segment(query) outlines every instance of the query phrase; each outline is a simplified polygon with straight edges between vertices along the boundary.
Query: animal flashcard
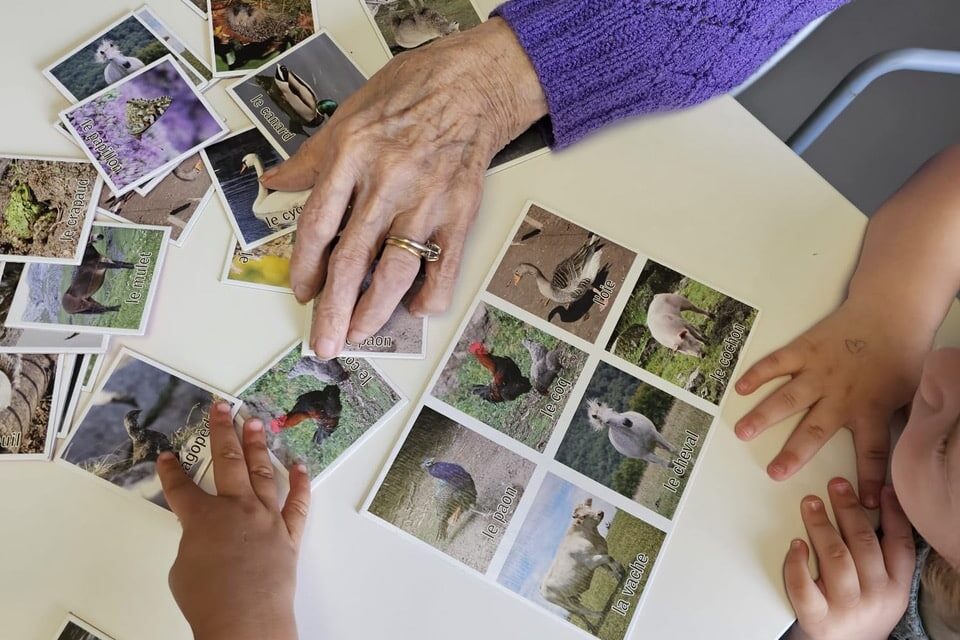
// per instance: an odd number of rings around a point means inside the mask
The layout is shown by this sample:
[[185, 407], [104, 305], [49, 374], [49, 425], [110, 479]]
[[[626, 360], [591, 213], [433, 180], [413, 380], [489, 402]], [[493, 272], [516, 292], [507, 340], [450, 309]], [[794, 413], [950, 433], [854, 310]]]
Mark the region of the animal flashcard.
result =
[[167, 508], [156, 472], [156, 460], [161, 452], [170, 451], [176, 455], [187, 474], [197, 482], [210, 461], [209, 446], [209, 409], [214, 402], [225, 401], [237, 408], [238, 401], [231, 396], [123, 347], [99, 383], [58, 456], [61, 460], [159, 506]]
[[62, 159], [48, 159], [0, 155], [0, 259], [21, 262], [41, 261], [50, 263], [79, 264], [94, 217], [95, 206], [102, 184], [95, 167], [90, 162]]
[[483, 423], [538, 451], [543, 451], [569, 399], [587, 358], [584, 352], [490, 304], [481, 302], [476, 307], [460, 334], [431, 391], [432, 396]]
[[439, 550], [453, 559], [482, 573], [486, 571], [509, 526], [534, 469], [533, 462], [495, 443], [425, 405], [419, 412], [365, 506], [366, 512]]
[[94, 35], [45, 69], [43, 73], [70, 102], [78, 102], [114, 84], [168, 54], [174, 55], [183, 64], [189, 82], [202, 91], [208, 87], [212, 78], [212, 72], [200, 58], [172, 33], [148, 7], [144, 7], [127, 14]]
[[264, 423], [268, 448], [284, 468], [299, 462], [305, 464], [314, 484], [319, 481], [381, 425], [389, 421], [407, 401], [398, 390], [370, 361], [349, 357], [343, 357], [325, 361], [301, 354], [300, 345], [296, 343], [241, 388], [237, 396], [243, 403], [238, 414], [239, 419], [258, 418]]
[[169, 173], [161, 178], [157, 185], [144, 196], [135, 190], [122, 196], [117, 196], [106, 189], [101, 191], [97, 209], [99, 213], [112, 219], [140, 224], [169, 227], [171, 231], [171, 243], [181, 247], [213, 194], [212, 177], [198, 152], [182, 161]]
[[105, 359], [104, 354], [88, 354], [84, 356], [81, 366], [82, 371], [81, 376], [81, 390], [85, 392], [92, 391], [94, 383], [98, 377], [103, 365]]
[[259, 130], [253, 126], [234, 133], [204, 149], [203, 154], [217, 191], [237, 240], [244, 251], [250, 251], [283, 235], [294, 231], [296, 223], [310, 194], [310, 190], [297, 192], [269, 191], [259, 180], [264, 171], [280, 163], [283, 159]]
[[57, 418], [61, 411], [62, 399], [58, 393], [64, 376], [64, 354], [0, 354], [0, 460], [50, 459], [52, 453], [56, 434]]
[[635, 253], [559, 216], [536, 204], [529, 204], [487, 287], [489, 292], [591, 343], [596, 339], [618, 295], [623, 291], [625, 278], [636, 258]]
[[7, 316], [7, 327], [30, 329], [55, 329], [81, 333], [95, 333], [141, 335], [145, 333], [167, 247], [170, 228], [100, 222], [94, 224], [80, 264], [76, 266], [36, 263], [28, 264], [21, 277]]
[[250, 119], [263, 133], [282, 156], [288, 157], [294, 154], [306, 140], [329, 120], [340, 104], [361, 87], [367, 80], [358, 67], [326, 31], [321, 31], [279, 55], [238, 82], [227, 88], [228, 92]]
[[715, 289], [652, 260], [648, 260], [638, 278], [607, 345], [609, 352], [715, 405], [719, 404], [734, 373], [742, 350], [748, 339], [758, 311], [750, 306]]
[[547, 474], [496, 579], [498, 583], [545, 610], [596, 637], [606, 640], [621, 640], [627, 636], [664, 542], [665, 533], [556, 475]]
[[452, 34], [462, 32], [479, 25], [482, 21], [479, 13], [470, 0], [360, 0], [384, 47], [391, 56], [419, 47]]
[[219, 77], [233, 77], [245, 75], [250, 70], [260, 67], [316, 32], [318, 27], [311, 0], [207, 0], [207, 30], [214, 61], [214, 76]]
[[294, 232], [264, 243], [249, 251], [244, 251], [236, 238], [231, 238], [221, 276], [221, 282], [234, 285], [284, 293], [293, 294], [290, 281], [290, 262], [296, 235]]
[[599, 362], [555, 457], [558, 461], [669, 519], [673, 517], [702, 449], [714, 417], [678, 399], [668, 393], [641, 381], [605, 362]]
[[34, 328], [27, 329], [14, 327], [8, 324], [8, 316], [15, 293], [20, 283], [25, 265], [20, 263], [0, 263], [0, 353], [41, 353], [48, 354], [71, 353], [101, 353], [106, 350], [109, 337], [105, 335], [79, 333], [71, 329], [61, 330]]
[[205, 0], [182, 0], [185, 4], [199, 16], [205, 20], [208, 19], [207, 4]]
[[122, 196], [139, 185], [167, 172], [201, 149], [226, 134], [228, 130], [206, 101], [188, 81], [182, 69], [172, 56], [165, 56], [60, 113], [60, 118], [97, 168], [111, 190], [118, 196]]
[[109, 636], [72, 614], [69, 614], [52, 640], [113, 640]]

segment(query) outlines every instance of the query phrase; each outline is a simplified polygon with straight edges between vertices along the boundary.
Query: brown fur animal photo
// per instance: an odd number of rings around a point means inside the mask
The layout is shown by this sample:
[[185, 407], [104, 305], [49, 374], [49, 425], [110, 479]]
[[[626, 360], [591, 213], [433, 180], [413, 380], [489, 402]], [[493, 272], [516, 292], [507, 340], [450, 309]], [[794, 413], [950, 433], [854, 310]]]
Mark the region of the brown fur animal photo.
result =
[[80, 264], [71, 266], [36, 263], [29, 265], [21, 279], [8, 314], [7, 326], [27, 328], [64, 329], [80, 332], [142, 335], [145, 330], [170, 231], [167, 227], [97, 223], [93, 227]]

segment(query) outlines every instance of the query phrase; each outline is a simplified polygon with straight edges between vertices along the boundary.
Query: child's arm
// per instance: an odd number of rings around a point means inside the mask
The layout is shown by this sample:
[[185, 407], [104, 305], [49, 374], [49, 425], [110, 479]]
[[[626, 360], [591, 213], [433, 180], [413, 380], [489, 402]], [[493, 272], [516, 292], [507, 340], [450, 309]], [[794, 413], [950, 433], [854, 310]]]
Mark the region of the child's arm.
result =
[[892, 487], [888, 487], [882, 492], [881, 511], [882, 540], [878, 538], [850, 483], [840, 477], [829, 482], [828, 489], [839, 531], [828, 520], [825, 503], [815, 496], [806, 496], [801, 505], [802, 518], [819, 565], [820, 575], [815, 581], [808, 568], [809, 548], [803, 540], [793, 540], [784, 562], [784, 580], [788, 596], [796, 612], [798, 622], [789, 640], [886, 640], [906, 610], [915, 567], [915, 552], [911, 525], [899, 505]]
[[297, 558], [310, 498], [310, 484], [305, 468], [298, 465], [290, 470], [290, 491], [281, 510], [272, 465], [265, 442], [262, 422], [250, 419], [244, 424], [242, 446], [233, 427], [229, 406], [224, 404], [211, 408], [211, 454], [218, 496], [208, 495], [187, 477], [175, 457], [167, 452], [159, 457], [157, 466], [168, 504], [181, 521], [183, 532], [178, 554], [169, 576], [170, 588], [197, 640], [297, 640], [293, 608]]
[[737, 382], [736, 390], [748, 395], [770, 380], [787, 374], [793, 378], [750, 411], [736, 425], [737, 436], [748, 441], [776, 423], [796, 413], [810, 409], [768, 468], [768, 475], [777, 480], [786, 479], [802, 467], [837, 430], [847, 427], [853, 434], [856, 451], [860, 493], [864, 505], [872, 509], [879, 505], [879, 490], [885, 478], [889, 449], [888, 421], [893, 412], [908, 403], [918, 382], [923, 358], [960, 285], [960, 146], [952, 147], [929, 162], [875, 214], [868, 227], [859, 264], [849, 286], [848, 297], [839, 309], [788, 345], [760, 360]]

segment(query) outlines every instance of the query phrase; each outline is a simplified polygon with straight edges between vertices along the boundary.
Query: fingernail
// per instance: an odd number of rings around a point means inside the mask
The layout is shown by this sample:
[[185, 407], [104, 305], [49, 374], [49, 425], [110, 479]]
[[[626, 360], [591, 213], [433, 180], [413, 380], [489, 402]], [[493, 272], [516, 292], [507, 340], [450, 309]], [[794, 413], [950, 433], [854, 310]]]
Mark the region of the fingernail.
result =
[[305, 474], [307, 474], [307, 466], [301, 463], [299, 463], [295, 465], [295, 469], [299, 472]]
[[851, 485], [844, 479], [839, 479], [829, 483], [832, 489], [839, 494], [845, 495], [849, 493], [851, 489]]
[[742, 439], [747, 440], [753, 437], [754, 433], [753, 429], [747, 425], [739, 425], [735, 430], [738, 436]]
[[268, 180], [279, 172], [279, 167], [272, 167], [264, 172], [262, 176], [261, 180]]
[[805, 505], [809, 510], [814, 512], [822, 510], [822, 502], [817, 498], [811, 498], [805, 501]]
[[736, 383], [735, 387], [737, 391], [743, 393], [747, 392], [748, 388], [748, 384], [745, 381], [741, 380]]
[[938, 384], [933, 380], [931, 376], [927, 374], [922, 376], [919, 388], [919, 394], [923, 400], [933, 412], [938, 412], [942, 409], [944, 399], [942, 390]]
[[258, 419], [250, 419], [246, 424], [248, 430], [252, 432], [258, 432], [263, 430], [263, 422]]
[[216, 411], [223, 413], [229, 413], [231, 409], [230, 403], [224, 402], [218, 402], [216, 405]]
[[368, 337], [370, 337], [366, 333], [354, 330], [351, 330], [348, 334], [347, 341], [352, 344], [357, 345], [359, 344]]
[[325, 359], [330, 359], [336, 356], [338, 351], [336, 343], [331, 338], [320, 338], [314, 342], [314, 350], [318, 358]]
[[302, 303], [308, 302], [310, 298], [310, 292], [309, 288], [305, 285], [298, 285], [294, 287], [295, 298]]
[[158, 459], [157, 459], [159, 463], [166, 463], [176, 458], [170, 451], [164, 451], [159, 454]]
[[769, 465], [767, 469], [769, 475], [775, 479], [778, 479], [784, 475], [786, 470], [784, 466], [781, 463], [775, 462]]
[[872, 493], [865, 495], [862, 501], [863, 506], [869, 509], [876, 509], [879, 505], [879, 503], [876, 495]]
[[794, 550], [800, 550], [803, 544], [803, 542], [799, 539], [793, 539], [791, 542], [791, 548]]

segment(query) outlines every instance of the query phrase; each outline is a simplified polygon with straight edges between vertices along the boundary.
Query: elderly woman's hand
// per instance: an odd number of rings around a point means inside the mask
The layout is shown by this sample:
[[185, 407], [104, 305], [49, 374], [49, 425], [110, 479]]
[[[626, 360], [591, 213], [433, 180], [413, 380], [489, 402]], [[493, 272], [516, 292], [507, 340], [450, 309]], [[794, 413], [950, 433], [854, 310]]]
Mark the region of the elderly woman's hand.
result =
[[[443, 249], [440, 261], [427, 263], [425, 283], [408, 304], [414, 315], [442, 312], [450, 303], [466, 234], [479, 208], [484, 175], [494, 154], [546, 113], [546, 102], [535, 72], [511, 29], [497, 17], [473, 29], [394, 58], [341, 106], [328, 123], [305, 143], [297, 154], [262, 179], [265, 187], [281, 190], [314, 189], [300, 217], [290, 276], [297, 299], [303, 303], [317, 296], [311, 344], [319, 357], [329, 358], [338, 355], [346, 339], [355, 344], [375, 333], [386, 322], [418, 274], [422, 263], [416, 255], [397, 246], [385, 246], [369, 287], [357, 301], [361, 284], [389, 234], [424, 243], [431, 239]], [[344, 226], [344, 214], [352, 200], [352, 210]], [[343, 225], [342, 235], [334, 247], [333, 242]]]

